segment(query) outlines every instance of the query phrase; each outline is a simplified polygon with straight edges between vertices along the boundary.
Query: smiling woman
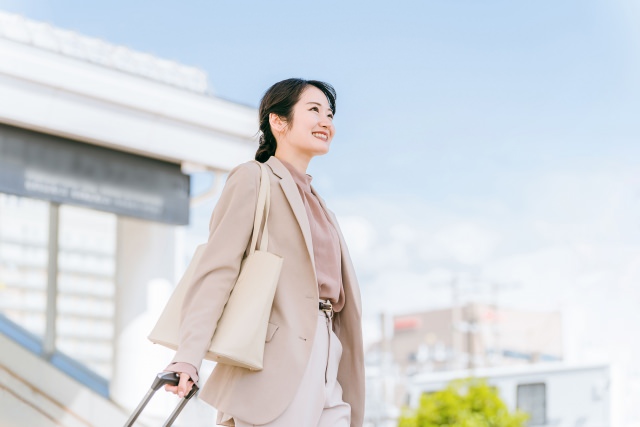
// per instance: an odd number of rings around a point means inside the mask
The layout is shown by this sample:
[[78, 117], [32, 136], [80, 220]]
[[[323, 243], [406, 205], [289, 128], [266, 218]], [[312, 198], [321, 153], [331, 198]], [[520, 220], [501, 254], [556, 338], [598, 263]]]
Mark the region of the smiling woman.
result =
[[[335, 217], [311, 186], [312, 177], [305, 173], [312, 158], [328, 153], [334, 134], [335, 90], [328, 84], [315, 80], [288, 79], [275, 84], [264, 95], [259, 108], [260, 128], [260, 144], [255, 159], [267, 166], [270, 189], [270, 208], [265, 231], [268, 226], [268, 250], [284, 259], [269, 319], [271, 333], [267, 334], [264, 351], [263, 370], [255, 371], [219, 363], [201, 391], [201, 399], [218, 409], [218, 425], [243, 426], [362, 427], [364, 412], [364, 367], [360, 292], [348, 251]], [[168, 391], [184, 396], [198, 380], [198, 368], [213, 336], [244, 259], [249, 251], [261, 168], [254, 162], [248, 162], [232, 170], [211, 219], [209, 240], [195, 270], [193, 282], [183, 308], [178, 351], [167, 370], [180, 373], [180, 385], [166, 387]]]
[[333, 110], [328, 104], [328, 100], [324, 93], [316, 87], [310, 85], [302, 93], [298, 102], [293, 109], [293, 114], [295, 121], [288, 120], [273, 113], [269, 113], [269, 121], [271, 128], [280, 144], [276, 149], [276, 157], [296, 163], [298, 169], [305, 169], [313, 156], [325, 154], [329, 151], [329, 145], [335, 132], [333, 124]]
[[[260, 128], [260, 146], [256, 155], [256, 160], [263, 162], [273, 155], [280, 157], [286, 154], [291, 160], [296, 161], [298, 156], [302, 159], [306, 159], [304, 171], [313, 156], [328, 153], [330, 143], [335, 133], [335, 128], [332, 123], [335, 112], [336, 93], [333, 87], [323, 82], [313, 80], [307, 81], [300, 79], [288, 79], [274, 85], [266, 92], [261, 102], [259, 110]], [[318, 144], [316, 139], [320, 139], [323, 143]]]

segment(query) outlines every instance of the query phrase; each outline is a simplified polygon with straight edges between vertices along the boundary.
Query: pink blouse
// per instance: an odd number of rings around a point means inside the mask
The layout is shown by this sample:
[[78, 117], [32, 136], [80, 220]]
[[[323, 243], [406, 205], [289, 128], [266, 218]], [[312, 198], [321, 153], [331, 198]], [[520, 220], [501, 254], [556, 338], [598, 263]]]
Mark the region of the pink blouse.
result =
[[344, 306], [345, 299], [341, 271], [341, 253], [338, 233], [330, 221], [327, 213], [323, 208], [311, 187], [312, 176], [301, 173], [288, 163], [279, 159], [289, 171], [297, 185], [305, 207], [309, 221], [311, 231], [314, 256], [320, 299], [330, 300], [335, 312], [339, 312]]

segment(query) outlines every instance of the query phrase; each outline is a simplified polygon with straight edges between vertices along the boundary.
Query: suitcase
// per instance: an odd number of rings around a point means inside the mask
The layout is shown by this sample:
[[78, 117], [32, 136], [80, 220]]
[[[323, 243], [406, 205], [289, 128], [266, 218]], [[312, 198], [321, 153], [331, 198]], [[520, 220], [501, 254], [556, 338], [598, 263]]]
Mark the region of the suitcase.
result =
[[[174, 385], [178, 385], [179, 379], [179, 375], [173, 372], [162, 372], [157, 374], [149, 390], [143, 398], [126, 423], [124, 427], [132, 427], [139, 416], [158, 389], [166, 384]], [[162, 426], [164, 427], [171, 426], [191, 398], [197, 393], [198, 389], [197, 385], [193, 384], [191, 391], [181, 399], [169, 417]]]

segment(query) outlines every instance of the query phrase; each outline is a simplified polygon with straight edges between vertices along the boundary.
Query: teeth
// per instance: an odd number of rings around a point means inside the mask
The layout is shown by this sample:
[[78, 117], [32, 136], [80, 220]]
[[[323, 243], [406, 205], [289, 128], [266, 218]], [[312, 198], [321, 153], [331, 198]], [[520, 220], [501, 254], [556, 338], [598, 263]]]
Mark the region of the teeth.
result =
[[312, 133], [313, 136], [314, 134], [314, 136], [322, 139], [327, 140], [327, 135], [326, 135], [322, 133]]

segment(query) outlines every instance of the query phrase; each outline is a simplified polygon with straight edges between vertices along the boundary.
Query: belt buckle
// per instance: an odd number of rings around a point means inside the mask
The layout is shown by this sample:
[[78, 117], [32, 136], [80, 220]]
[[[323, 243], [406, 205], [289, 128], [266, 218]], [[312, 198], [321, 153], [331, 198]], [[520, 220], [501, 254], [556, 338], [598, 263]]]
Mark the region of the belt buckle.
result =
[[327, 301], [319, 301], [319, 310], [324, 311], [327, 317], [332, 318], [333, 316], [333, 308], [331, 303], [328, 299]]

